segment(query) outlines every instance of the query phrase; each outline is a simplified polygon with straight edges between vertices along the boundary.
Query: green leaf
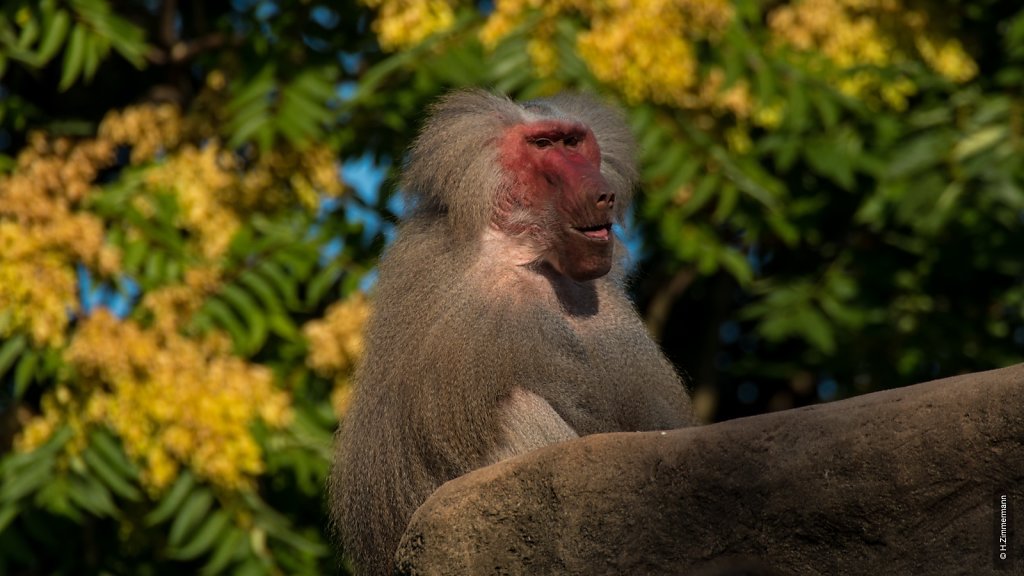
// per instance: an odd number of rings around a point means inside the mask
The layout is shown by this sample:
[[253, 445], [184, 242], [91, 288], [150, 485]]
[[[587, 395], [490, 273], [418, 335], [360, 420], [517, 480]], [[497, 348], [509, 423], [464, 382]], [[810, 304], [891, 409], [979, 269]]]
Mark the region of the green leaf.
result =
[[90, 436], [90, 445], [96, 452], [101, 457], [110, 465], [114, 467], [121, 476], [133, 479], [138, 476], [138, 471], [135, 465], [128, 459], [123, 450], [114, 438], [112, 434], [103, 429], [97, 429]]
[[225, 301], [229, 303], [245, 317], [260, 315], [259, 307], [255, 300], [246, 292], [238, 286], [233, 284], [229, 284], [222, 289], [219, 294]]
[[800, 139], [790, 136], [784, 136], [780, 134], [773, 134], [762, 138], [758, 144], [765, 152], [774, 152], [774, 164], [778, 172], [786, 172], [790, 170], [798, 158], [802, 143]]
[[293, 144], [297, 146], [318, 136], [321, 132], [319, 120], [323, 115], [318, 113], [323, 111], [318, 104], [305, 99], [288, 90], [283, 90], [281, 100], [281, 104], [276, 122], [278, 128]]
[[[174, 227], [169, 209], [165, 205], [168, 201], [163, 201], [155, 205], [157, 209], [156, 215], [161, 219], [154, 220], [143, 215], [133, 208], [125, 211], [124, 218], [141, 232], [143, 236], [154, 244], [176, 254], [182, 253], [184, 246], [184, 241]], [[154, 197], [160, 199], [167, 198], [162, 194]]]
[[306, 554], [317, 556], [325, 556], [328, 552], [327, 547], [317, 541], [302, 535], [293, 530], [275, 531], [271, 536], [275, 539], [285, 543], [294, 548]]
[[145, 258], [148, 248], [147, 243], [141, 240], [131, 240], [123, 247], [123, 256], [122, 265], [124, 270], [131, 275], [137, 275]]
[[282, 264], [288, 268], [291, 275], [298, 279], [303, 279], [308, 277], [317, 263], [317, 255], [315, 251], [309, 251], [307, 246], [299, 245], [295, 245], [274, 254], [274, 260]]
[[950, 149], [952, 142], [948, 134], [944, 132], [933, 132], [918, 137], [901, 146], [897, 147], [888, 165], [886, 176], [893, 179], [910, 177], [932, 168], [939, 164]]
[[0, 534], [2, 534], [6, 527], [10, 525], [20, 512], [19, 505], [15, 502], [8, 502], [6, 503], [0, 504]]
[[109, 3], [105, 0], [70, 0], [80, 20], [87, 24], [94, 34], [99, 49], [98, 56], [105, 56], [109, 51], [111, 44], [126, 59], [138, 69], [145, 65], [144, 55], [147, 48], [144, 41], [145, 35], [141, 29], [113, 12]]
[[280, 313], [274, 313], [269, 316], [268, 320], [269, 328], [277, 335], [287, 340], [298, 341], [301, 337], [301, 333], [294, 323], [293, 319], [289, 315]]
[[495, 79], [506, 78], [515, 75], [524, 69], [529, 69], [531, 64], [528, 52], [525, 49], [525, 44], [518, 38], [510, 37], [501, 44], [510, 48], [512, 50], [495, 50], [492, 54], [492, 60], [493, 64], [490, 68], [490, 76]]
[[247, 349], [248, 339], [248, 333], [244, 326], [228, 305], [223, 300], [218, 297], [211, 297], [204, 304], [203, 309], [217, 325], [226, 330], [231, 336], [235, 345], [239, 350], [243, 351]]
[[28, 50], [32, 44], [34, 44], [40, 35], [40, 28], [39, 23], [34, 16], [30, 16], [21, 29], [21, 33], [15, 46], [21, 50]]
[[751, 159], [735, 159], [731, 157], [722, 149], [716, 149], [713, 155], [721, 164], [725, 175], [740, 191], [761, 204], [770, 211], [775, 211], [780, 203], [776, 200], [784, 194], [784, 186]]
[[679, 242], [684, 221], [674, 218], [667, 217], [657, 220], [658, 228], [658, 232], [664, 244], [675, 247], [680, 258], [686, 261], [690, 257], [687, 253], [692, 246], [688, 243]]
[[171, 547], [180, 548], [186, 535], [195, 529], [206, 516], [214, 502], [214, 498], [211, 492], [204, 488], [194, 491], [183, 504], [173, 522], [169, 533], [168, 542]]
[[39, 362], [39, 355], [31, 349], [22, 354], [14, 373], [14, 399], [21, 399], [36, 373], [36, 367]]
[[807, 126], [809, 122], [807, 89], [808, 85], [795, 81], [787, 82], [785, 112], [785, 122], [788, 128], [794, 132], [802, 132]]
[[528, 85], [534, 78], [534, 71], [531, 62], [527, 59], [525, 66], [514, 68], [507, 75], [503, 76], [491, 75], [495, 78], [494, 83], [495, 90], [500, 93], [513, 93], [517, 92], [524, 86]]
[[846, 190], [851, 190], [855, 182], [853, 163], [860, 154], [860, 143], [852, 132], [845, 131], [833, 136], [816, 138], [808, 142], [808, 146], [804, 151], [804, 157], [808, 163], [817, 173], [830, 179]]
[[835, 298], [827, 295], [821, 297], [820, 302], [821, 307], [826, 314], [837, 323], [849, 328], [860, 328], [864, 322], [864, 315], [861, 310], [851, 306], [846, 306]]
[[1005, 125], [996, 125], [987, 127], [970, 134], [958, 142], [953, 148], [952, 156], [955, 160], [961, 162], [971, 157], [990, 149], [1000, 142], [1004, 141], [1010, 136], [1009, 127]]
[[65, 55], [60, 82], [58, 87], [60, 91], [66, 91], [75, 81], [81, 73], [85, 55], [86, 29], [80, 24], [76, 24], [72, 31]]
[[265, 551], [256, 550], [256, 555], [248, 557], [245, 562], [234, 571], [234, 576], [265, 576], [271, 571], [264, 565], [264, 561], [259, 560], [268, 553]]
[[36, 464], [39, 460], [47, 460], [52, 463], [57, 453], [61, 451], [74, 434], [73, 430], [68, 426], [62, 426], [45, 444], [30, 452], [16, 453], [9, 454], [0, 460], [0, 468], [5, 474], [18, 475], [25, 469]]
[[252, 353], [259, 349], [265, 341], [267, 334], [267, 320], [254, 299], [237, 285], [232, 284], [221, 289], [220, 296], [234, 307], [247, 322], [248, 334], [244, 347], [247, 352]]
[[262, 133], [266, 132], [271, 126], [271, 118], [269, 114], [269, 105], [255, 106], [245, 109], [229, 121], [227, 126], [231, 134], [228, 146], [239, 147], [254, 138], [260, 139]]
[[839, 119], [839, 107], [836, 101], [831, 94], [825, 91], [817, 90], [812, 91], [812, 101], [825, 127], [830, 129], [836, 125]]
[[88, 81], [93, 78], [102, 58], [107, 52], [109, 48], [104, 39], [94, 35], [89, 35], [86, 39], [84, 47], [83, 72], [84, 79]]
[[0, 488], [0, 502], [13, 502], [42, 487], [53, 477], [54, 465], [55, 461], [52, 456], [42, 455], [13, 473], [5, 474], [4, 482]]
[[192, 491], [195, 486], [195, 479], [189, 471], [183, 470], [179, 475], [175, 483], [156, 509], [146, 516], [145, 521], [148, 525], [153, 526], [163, 522], [170, 518], [182, 505], [186, 498]]
[[270, 105], [271, 95], [276, 86], [274, 65], [266, 65], [231, 99], [226, 108], [229, 118], [226, 126], [230, 135], [229, 146], [238, 147], [255, 137], [259, 138], [261, 133], [266, 133], [271, 126]]
[[343, 265], [339, 262], [334, 262], [329, 266], [321, 270], [311, 279], [307, 288], [306, 299], [307, 306], [311, 307], [322, 301], [329, 290], [336, 285], [343, 272]]
[[27, 346], [27, 337], [20, 333], [3, 343], [0, 347], [0, 377], [3, 376], [20, 356]]
[[762, 316], [761, 320], [757, 327], [758, 332], [769, 342], [780, 342], [790, 335], [795, 331], [792, 319], [788, 316], [781, 313], [772, 312]]
[[305, 116], [310, 117], [310, 123], [325, 122], [331, 119], [332, 115], [325, 106], [325, 101], [318, 97], [309, 95], [295, 88], [294, 83], [283, 88], [281, 92], [281, 107], [282, 111], [286, 108], [292, 108], [297, 112], [303, 112]]
[[230, 112], [236, 112], [240, 109], [248, 106], [254, 102], [258, 102], [265, 103], [269, 94], [275, 87], [275, 79], [274, 81], [275, 70], [274, 66], [268, 64], [261, 69], [248, 83], [243, 84], [241, 90], [233, 96], [226, 109]]
[[779, 213], [772, 213], [766, 216], [765, 221], [778, 238], [788, 247], [794, 247], [800, 238], [800, 229], [787, 218]]
[[655, 126], [655, 110], [650, 106], [644, 105], [640, 105], [628, 111], [628, 118], [633, 134], [645, 134]]
[[436, 57], [427, 59], [425, 64], [433, 74], [444, 84], [455, 86], [464, 86], [473, 84], [480, 78], [486, 76], [487, 70], [483, 63], [481, 51], [467, 46], [458, 46], [438, 53]]
[[97, 516], [104, 517], [117, 517], [121, 514], [114, 502], [109, 490], [93, 477], [74, 474], [71, 479], [69, 495], [71, 499], [82, 508]]
[[217, 510], [208, 518], [196, 532], [192, 539], [178, 549], [170, 552], [171, 557], [182, 560], [189, 560], [197, 557], [211, 549], [215, 543], [221, 539], [223, 533], [230, 525], [230, 515], [224, 510]]
[[799, 306], [794, 311], [794, 316], [800, 331], [810, 343], [825, 354], [832, 354], [835, 350], [835, 336], [831, 326], [823, 314], [809, 306]]
[[[707, 175], [699, 180], [694, 188], [692, 195], [682, 204], [678, 211], [679, 217], [684, 218], [693, 214], [705, 206], [718, 190], [721, 182], [721, 176], [715, 173]], [[668, 216], [662, 215], [662, 217], [675, 217], [673, 216]]]
[[676, 173], [680, 170], [680, 166], [687, 162], [695, 163], [695, 160], [691, 158], [691, 150], [681, 142], [677, 141], [671, 143], [656, 159], [655, 163], [645, 172], [648, 179], [659, 179], [668, 177]]
[[718, 204], [712, 216], [712, 220], [719, 223], [724, 222], [733, 212], [738, 201], [739, 192], [736, 186], [731, 182], [726, 181], [722, 186], [720, 191]]
[[638, 132], [638, 145], [641, 154], [646, 158], [652, 158], [656, 159], [658, 152], [664, 148], [663, 142], [672, 141], [666, 134], [663, 127], [659, 124], [655, 124], [643, 131]]
[[142, 271], [141, 283], [147, 287], [153, 287], [158, 286], [164, 282], [167, 258], [166, 253], [160, 250], [152, 250], [149, 253]]
[[90, 447], [83, 452], [82, 456], [89, 467], [104, 483], [108, 487], [115, 493], [124, 498], [131, 501], [137, 502], [142, 499], [140, 492], [133, 486], [116, 470], [114, 466], [101, 457]]
[[73, 489], [72, 481], [66, 476], [58, 476], [44, 486], [35, 496], [33, 501], [35, 505], [52, 513], [66, 517], [80, 524], [86, 520], [81, 506], [72, 501], [71, 493]]
[[334, 434], [334, 430], [337, 426], [337, 419], [331, 411], [325, 421], [320, 414], [316, 413], [314, 407], [296, 407], [294, 411], [294, 417], [291, 429], [297, 438], [307, 447], [322, 453], [326, 457], [330, 456], [330, 448]]
[[258, 273], [270, 283], [274, 285], [276, 292], [282, 296], [286, 305], [290, 309], [296, 309], [300, 305], [297, 293], [297, 286], [290, 276], [283, 269], [278, 263], [270, 260], [265, 260], [257, 265], [254, 271]]
[[117, 52], [134, 66], [140, 69], [145, 67], [145, 54], [148, 48], [145, 42], [145, 34], [143, 30], [128, 21], [111, 14], [108, 19], [108, 32], [104, 35]]
[[308, 97], [309, 99], [325, 103], [337, 98], [334, 88], [334, 80], [337, 75], [337, 70], [330, 68], [325, 69], [309, 70], [299, 75], [290, 85], [292, 89]]
[[726, 248], [719, 255], [719, 261], [722, 267], [732, 275], [742, 287], [750, 284], [753, 278], [753, 273], [749, 264], [744, 255], [732, 249]]
[[254, 512], [254, 520], [257, 525], [265, 530], [267, 534], [297, 549], [312, 555], [320, 555], [326, 552], [325, 548], [319, 543], [311, 540], [297, 533], [293, 530], [287, 517], [268, 505], [256, 494], [247, 492], [243, 496], [250, 507]]
[[245, 270], [238, 278], [239, 282], [251, 290], [260, 300], [264, 308], [273, 313], [280, 313], [285, 310], [280, 300], [267, 280], [252, 270]]
[[216, 548], [209, 561], [201, 570], [201, 574], [206, 575], [214, 575], [222, 573], [227, 566], [244, 552], [247, 546], [246, 533], [234, 526], [229, 526], [226, 535], [221, 538]]

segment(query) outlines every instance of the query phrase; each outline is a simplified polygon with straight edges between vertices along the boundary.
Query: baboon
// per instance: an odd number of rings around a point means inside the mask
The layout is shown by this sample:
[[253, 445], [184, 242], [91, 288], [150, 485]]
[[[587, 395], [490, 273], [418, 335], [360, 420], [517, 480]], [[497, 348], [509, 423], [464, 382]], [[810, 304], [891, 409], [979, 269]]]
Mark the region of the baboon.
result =
[[625, 250], [612, 232], [612, 222], [621, 222], [635, 185], [634, 141], [623, 117], [590, 97], [563, 95], [519, 104], [483, 90], [453, 92], [438, 101], [411, 149], [400, 185], [412, 210], [380, 264], [373, 315], [368, 325], [365, 355], [357, 375], [354, 400], [338, 435], [336, 461], [328, 487], [333, 519], [343, 549], [364, 575], [390, 574], [397, 545], [413, 512], [440, 484], [475, 469], [539, 447], [593, 433], [677, 428], [694, 423], [689, 398], [674, 368], [648, 336], [624, 289]]

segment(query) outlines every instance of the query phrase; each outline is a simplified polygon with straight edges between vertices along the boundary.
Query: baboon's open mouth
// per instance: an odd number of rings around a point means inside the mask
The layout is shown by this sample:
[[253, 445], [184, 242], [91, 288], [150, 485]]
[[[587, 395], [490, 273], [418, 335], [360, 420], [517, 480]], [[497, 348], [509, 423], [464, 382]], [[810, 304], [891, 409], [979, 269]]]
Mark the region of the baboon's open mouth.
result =
[[588, 238], [593, 240], [606, 241], [611, 238], [611, 223], [604, 223], [596, 225], [580, 227], [574, 227], [575, 230]]

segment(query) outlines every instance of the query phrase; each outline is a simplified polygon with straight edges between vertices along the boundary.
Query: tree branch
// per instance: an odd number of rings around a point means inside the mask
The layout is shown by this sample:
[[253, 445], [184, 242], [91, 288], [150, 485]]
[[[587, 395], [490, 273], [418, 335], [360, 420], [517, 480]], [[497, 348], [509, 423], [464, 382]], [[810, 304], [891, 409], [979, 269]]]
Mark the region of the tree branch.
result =
[[163, 65], [175, 65], [187, 62], [204, 52], [220, 48], [229, 44], [239, 44], [238, 39], [233, 39], [226, 35], [218, 32], [190, 41], [179, 41], [165, 49], [154, 48], [147, 55], [147, 59], [154, 64]]
[[648, 306], [645, 317], [648, 333], [657, 341], [661, 341], [664, 328], [673, 304], [686, 290], [696, 278], [696, 271], [690, 267], [685, 267], [678, 270], [666, 284], [654, 294]]

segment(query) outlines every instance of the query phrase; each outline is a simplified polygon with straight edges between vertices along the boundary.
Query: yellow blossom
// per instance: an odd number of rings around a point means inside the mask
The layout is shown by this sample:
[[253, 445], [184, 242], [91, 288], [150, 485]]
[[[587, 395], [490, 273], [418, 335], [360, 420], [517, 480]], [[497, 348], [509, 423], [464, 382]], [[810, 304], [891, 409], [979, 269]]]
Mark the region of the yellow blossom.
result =
[[[724, 75], [715, 64], [697, 62], [697, 45], [720, 42], [734, 19], [733, 4], [725, 0], [612, 0], [600, 3], [587, 0], [501, 0], [495, 6], [480, 32], [480, 40], [490, 49], [518, 29], [526, 33], [528, 52], [540, 76], [553, 74], [559, 66], [553, 44], [554, 21], [568, 16], [584, 24], [577, 37], [577, 50], [597, 78], [620, 90], [628, 102], [658, 102], [682, 108], [728, 112], [746, 120], [756, 107], [743, 80], [726, 85], [719, 79]], [[883, 102], [892, 107], [901, 108], [917, 87], [895, 80], [871, 69], [898, 66], [918, 58], [951, 81], [963, 82], [977, 74], [977, 67], [955, 38], [943, 38], [925, 11], [907, 9], [905, 0], [798, 0], [772, 5], [766, 16], [776, 46], [785, 46], [806, 54], [811, 62], [828, 62], [832, 69], [830, 79], [838, 89], [854, 97]], [[754, 122], [765, 127], [781, 118], [781, 113], [763, 117], [769, 123]]]
[[234, 159], [231, 154], [225, 152], [215, 143], [210, 143], [201, 149], [188, 145], [166, 161], [148, 170], [146, 174], [147, 184], [154, 189], [175, 192], [182, 210], [181, 227], [196, 233], [198, 246], [206, 258], [215, 259], [224, 253], [234, 233], [240, 225], [239, 218], [224, 201], [231, 193], [236, 184]]
[[353, 387], [350, 380], [346, 379], [339, 379], [332, 391], [330, 397], [330, 402], [335, 414], [342, 418], [346, 414], [352, 402], [353, 396]]
[[595, 75], [603, 81], [620, 89], [627, 100], [632, 102], [653, 101], [687, 108], [700, 107], [733, 108], [720, 102], [723, 93], [707, 91], [696, 60], [695, 42], [719, 38], [734, 18], [732, 6], [727, 0], [650, 0], [599, 2], [580, 0], [559, 0], [548, 2], [536, 0], [499, 1], [479, 35], [486, 46], [492, 47], [533, 15], [527, 48], [533, 62], [541, 76], [553, 73], [557, 67], [557, 56], [552, 45], [553, 21], [565, 15], [581, 15], [590, 25], [577, 36], [577, 49]]
[[[26, 331], [36, 346], [59, 346], [63, 344], [70, 311], [77, 308], [76, 286], [73, 269], [56, 255], [39, 254], [32, 258], [10, 261], [0, 255], [0, 337], [7, 337], [17, 331]], [[11, 225], [0, 222], [0, 241], [3, 228]]]
[[813, 55], [819, 55], [834, 66], [832, 80], [838, 89], [856, 98], [878, 98], [888, 106], [897, 109], [904, 109], [908, 99], [917, 89], [907, 78], [892, 79], [870, 69], [902, 65], [918, 57], [935, 71], [954, 82], [965, 82], [977, 74], [977, 66], [955, 38], [939, 38], [931, 25], [928, 14], [919, 10], [908, 10], [902, 0], [799, 0], [777, 7], [769, 13], [768, 22], [778, 45], [791, 47]]
[[552, 74], [556, 71], [558, 64], [558, 56], [552, 42], [547, 38], [532, 38], [527, 45], [527, 51], [539, 74], [543, 76], [548, 76]]
[[331, 375], [351, 371], [362, 354], [363, 346], [362, 331], [371, 311], [365, 295], [357, 294], [331, 306], [322, 320], [311, 321], [304, 326], [303, 331], [309, 343], [309, 354], [306, 362], [311, 368], [324, 375]]
[[959, 83], [966, 82], [978, 74], [977, 64], [967, 55], [958, 39], [954, 38], [941, 40], [922, 34], [915, 37], [916, 45], [924, 60], [934, 69], [948, 79]]
[[756, 125], [769, 129], [777, 128], [782, 122], [784, 115], [784, 105], [781, 101], [777, 101], [771, 104], [758, 106], [754, 113], [752, 119]]
[[195, 234], [197, 248], [209, 259], [215, 259], [225, 251], [241, 221], [241, 214], [257, 211], [272, 211], [293, 205], [297, 202], [311, 212], [318, 208], [321, 197], [337, 197], [344, 191], [335, 155], [327, 146], [315, 145], [299, 150], [276, 150], [262, 154], [243, 171], [236, 156], [215, 140], [208, 142], [201, 148], [188, 144], [146, 172], [146, 185], [153, 191], [171, 192], [176, 196], [182, 209], [180, 227]]
[[165, 152], [176, 147], [183, 137], [183, 123], [181, 113], [177, 105], [169, 104], [148, 104], [129, 107], [121, 111], [114, 111], [108, 114], [101, 123], [99, 129], [99, 138], [120, 144], [131, 146], [131, 160], [134, 165], [153, 159], [161, 150]]
[[15, 443], [15, 448], [21, 451], [30, 451], [44, 444], [52, 437], [60, 423], [59, 420], [59, 413], [55, 411], [50, 411], [41, 416], [33, 418], [29, 421], [21, 432]]
[[[206, 296], [213, 292], [217, 285], [213, 284], [209, 286], [199, 285], [193, 285], [186, 281], [184, 285], [177, 284], [165, 286], [151, 291], [145, 294], [140, 304], [142, 309], [152, 313], [153, 317], [152, 327], [160, 334], [169, 334], [184, 328], [187, 323], [200, 308], [204, 301]], [[186, 279], [190, 276], [195, 277], [196, 269], [190, 269], [186, 274]]]
[[729, 149], [738, 154], [745, 154], [751, 149], [753, 144], [748, 131], [744, 127], [738, 126], [728, 128], [725, 132], [725, 138]]
[[211, 483], [230, 490], [245, 489], [263, 469], [261, 449], [250, 432], [250, 425], [258, 420], [275, 429], [285, 426], [291, 421], [290, 396], [274, 387], [271, 371], [227, 354], [210, 353], [205, 347], [174, 332], [162, 334], [129, 321], [121, 321], [101, 309], [83, 321], [65, 355], [77, 375], [73, 386], [60, 387], [44, 396], [41, 416], [33, 420], [18, 440], [20, 450], [35, 448], [55, 429], [54, 422], [75, 423], [82, 429], [88, 425], [106, 425], [119, 435], [128, 454], [143, 464], [142, 483], [157, 494], [173, 480], [181, 466], [186, 466]]
[[[91, 427], [107, 427], [119, 436], [129, 456], [142, 466], [142, 484], [155, 494], [167, 487], [184, 467], [213, 484], [229, 490], [248, 488], [263, 469], [263, 454], [250, 429], [256, 422], [273, 429], [287, 426], [292, 416], [290, 395], [276, 388], [271, 371], [232, 355], [229, 337], [215, 330], [204, 336], [186, 337], [182, 331], [206, 298], [221, 287], [221, 257], [244, 215], [301, 205], [315, 212], [321, 197], [343, 193], [335, 153], [323, 144], [301, 150], [283, 149], [244, 159], [205, 135], [205, 146], [195, 146], [197, 121], [184, 118], [177, 106], [146, 104], [108, 113], [93, 138], [52, 137], [40, 132], [30, 133], [10, 172], [0, 176], [0, 340], [23, 333], [34, 347], [62, 348], [68, 374], [42, 395], [38, 414], [28, 419], [14, 443], [17, 450], [30, 451], [45, 443], [56, 431], [69, 426], [73, 434], [67, 449], [72, 454], [85, 448]], [[153, 289], [143, 296], [139, 312], [146, 325], [118, 319], [103, 309], [77, 321], [70, 334], [70, 318], [79, 312], [75, 266], [82, 264], [110, 278], [119, 274], [123, 254], [106, 236], [111, 230], [87, 200], [98, 191], [97, 174], [116, 165], [115, 149], [129, 145], [133, 164], [146, 164], [128, 202], [145, 218], [160, 217], [158, 196], [172, 195], [179, 208], [177, 225], [188, 245], [190, 264], [181, 283]], [[145, 238], [145, 232], [124, 221], [119, 231], [129, 242]], [[344, 350], [355, 350], [360, 344], [347, 343]]]
[[377, 34], [379, 43], [384, 50], [393, 51], [415, 45], [432, 34], [448, 29], [454, 24], [455, 18], [453, 7], [453, 2], [444, 0], [362, 0], [363, 4], [380, 11], [373, 24], [373, 29]]
[[311, 368], [322, 375], [334, 378], [335, 385], [332, 391], [330, 400], [336, 414], [343, 416], [351, 402], [352, 387], [351, 377], [363, 352], [363, 329], [370, 313], [369, 303], [363, 294], [357, 294], [331, 306], [327, 311], [323, 319], [309, 322], [304, 326], [303, 331], [309, 343], [309, 354], [306, 362]]

